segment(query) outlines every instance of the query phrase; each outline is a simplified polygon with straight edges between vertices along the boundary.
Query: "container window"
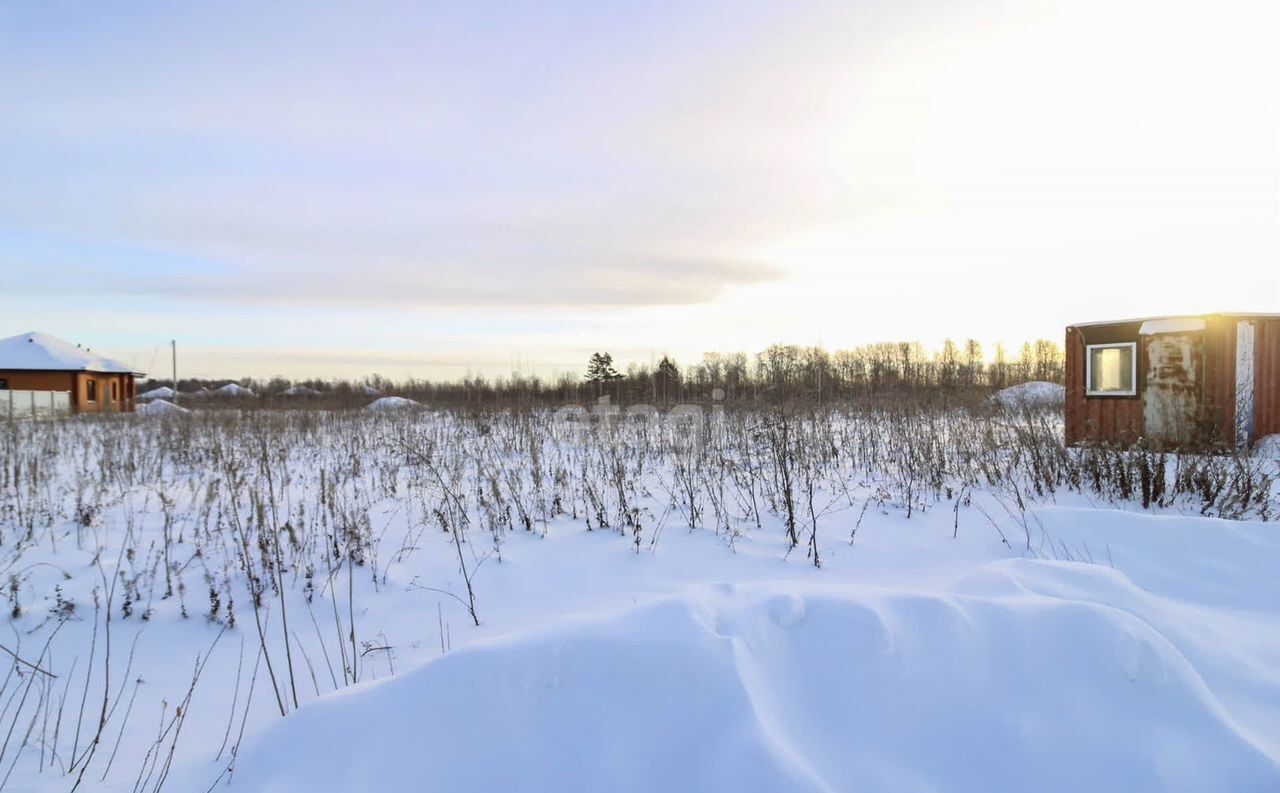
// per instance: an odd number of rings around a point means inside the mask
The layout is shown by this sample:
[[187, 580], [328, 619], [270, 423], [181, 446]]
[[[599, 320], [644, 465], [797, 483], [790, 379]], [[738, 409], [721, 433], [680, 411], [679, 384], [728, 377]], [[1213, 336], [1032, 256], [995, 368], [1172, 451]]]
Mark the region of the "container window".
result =
[[1087, 395], [1094, 396], [1131, 396], [1136, 394], [1136, 343], [1088, 345], [1086, 349], [1086, 371]]
[[86, 402], [95, 402], [97, 397], [96, 380], [88, 380], [86, 383]]

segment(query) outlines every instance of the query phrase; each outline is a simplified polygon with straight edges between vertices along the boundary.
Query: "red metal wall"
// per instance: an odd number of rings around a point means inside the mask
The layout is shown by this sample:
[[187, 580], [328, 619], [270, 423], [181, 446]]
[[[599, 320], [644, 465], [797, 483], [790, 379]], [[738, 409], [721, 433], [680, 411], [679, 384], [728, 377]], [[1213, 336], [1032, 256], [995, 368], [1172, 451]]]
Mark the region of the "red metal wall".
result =
[[1231, 316], [1207, 316], [1204, 334], [1203, 353], [1203, 365], [1204, 375], [1200, 384], [1201, 391], [1200, 398], [1201, 417], [1206, 423], [1204, 440], [1213, 444], [1233, 445], [1235, 440], [1236, 323], [1239, 318]]
[[[1067, 328], [1065, 348], [1066, 382], [1065, 427], [1067, 443], [1097, 442], [1132, 443], [1143, 434], [1143, 408], [1141, 397], [1146, 361], [1140, 344], [1138, 350], [1138, 397], [1102, 397], [1086, 398], [1085, 365], [1085, 338], [1080, 328]], [[1136, 341], [1136, 326], [1132, 334]]]
[[[1143, 435], [1143, 396], [1147, 364], [1145, 347], [1138, 333], [1141, 322], [1123, 322], [1110, 325], [1074, 326], [1066, 330], [1066, 441], [1070, 444], [1089, 442], [1131, 443]], [[1255, 390], [1254, 439], [1268, 434], [1280, 434], [1280, 318], [1239, 315], [1207, 315], [1204, 335], [1202, 367], [1198, 398], [1202, 427], [1211, 442], [1230, 444], [1235, 440], [1236, 323], [1242, 319], [1255, 322]], [[1085, 332], [1091, 335], [1087, 343], [1105, 343], [1115, 341], [1137, 341], [1137, 397], [1085, 397]]]
[[1255, 403], [1254, 426], [1255, 438], [1271, 434], [1280, 434], [1280, 319], [1257, 319], [1255, 329]]

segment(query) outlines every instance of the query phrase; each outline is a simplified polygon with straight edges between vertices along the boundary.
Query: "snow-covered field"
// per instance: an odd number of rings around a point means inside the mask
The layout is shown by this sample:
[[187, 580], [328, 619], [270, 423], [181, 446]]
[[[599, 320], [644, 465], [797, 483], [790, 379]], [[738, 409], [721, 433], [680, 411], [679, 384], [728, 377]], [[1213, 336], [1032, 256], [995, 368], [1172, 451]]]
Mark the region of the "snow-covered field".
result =
[[896, 413], [808, 416], [731, 414], [712, 432], [691, 432], [689, 422], [573, 432], [543, 416], [452, 415], [420, 411], [196, 413], [11, 425], [0, 443], [0, 551], [11, 617], [0, 655], [0, 779], [5, 790], [206, 791], [494, 790], [975, 791], [1004, 790], [1280, 790], [1280, 540], [1274, 458], [1194, 458], [1061, 449], [1054, 416]]

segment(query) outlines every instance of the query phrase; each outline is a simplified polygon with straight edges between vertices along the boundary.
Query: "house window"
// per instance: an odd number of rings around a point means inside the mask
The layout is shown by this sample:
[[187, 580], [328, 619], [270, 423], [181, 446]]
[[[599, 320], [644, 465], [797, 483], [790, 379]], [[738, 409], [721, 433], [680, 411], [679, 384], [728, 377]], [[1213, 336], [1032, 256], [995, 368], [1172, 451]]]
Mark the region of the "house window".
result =
[[118, 401], [118, 384], [113, 381], [110, 385], [111, 401]]
[[0, 378], [0, 390], [8, 390], [8, 386], [7, 379]]
[[1136, 396], [1136, 342], [1107, 344], [1086, 345], [1086, 394], [1092, 396]]
[[88, 380], [86, 383], [86, 402], [96, 402], [96, 380]]

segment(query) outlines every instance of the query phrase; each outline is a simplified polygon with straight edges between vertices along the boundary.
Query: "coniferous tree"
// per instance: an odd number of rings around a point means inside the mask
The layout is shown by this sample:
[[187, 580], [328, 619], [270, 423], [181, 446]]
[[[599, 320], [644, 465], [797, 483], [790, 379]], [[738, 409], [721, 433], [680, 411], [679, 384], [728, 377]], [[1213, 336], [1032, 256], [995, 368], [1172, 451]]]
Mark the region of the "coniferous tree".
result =
[[655, 377], [655, 384], [664, 401], [668, 399], [678, 386], [680, 376], [678, 366], [665, 354], [658, 365]]
[[593, 354], [589, 360], [586, 377], [587, 381], [596, 384], [598, 396], [605, 384], [622, 379], [624, 376], [615, 370], [611, 354], [598, 352]]

